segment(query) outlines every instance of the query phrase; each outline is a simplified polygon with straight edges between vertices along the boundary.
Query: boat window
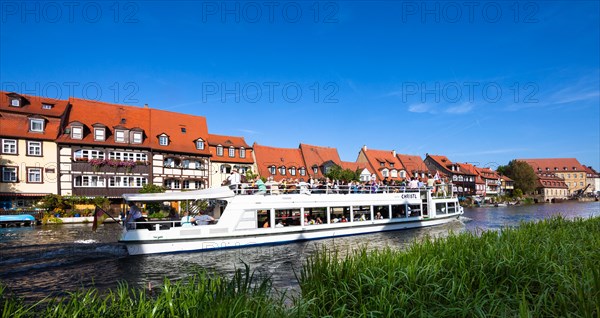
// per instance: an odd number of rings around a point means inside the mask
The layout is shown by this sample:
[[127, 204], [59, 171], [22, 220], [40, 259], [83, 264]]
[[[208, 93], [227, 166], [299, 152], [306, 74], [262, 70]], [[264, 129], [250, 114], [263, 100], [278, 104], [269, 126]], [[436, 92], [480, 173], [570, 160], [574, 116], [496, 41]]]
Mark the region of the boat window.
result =
[[393, 218], [406, 218], [406, 205], [392, 205], [392, 214]]
[[305, 216], [307, 220], [306, 224], [312, 225], [325, 224], [327, 223], [327, 219], [326, 208], [322, 207], [318, 207], [316, 208], [305, 208]]
[[448, 202], [448, 213], [455, 213], [456, 211], [455, 202]]
[[384, 205], [382, 206], [374, 206], [374, 213], [376, 220], [377, 218], [377, 213], [381, 213], [380, 214], [383, 219], [389, 219], [390, 217], [390, 206], [388, 205]]
[[436, 203], [436, 214], [447, 214], [446, 203]]
[[348, 207], [331, 207], [330, 210], [330, 217], [331, 223], [348, 222], [350, 222], [350, 208]]
[[353, 212], [354, 220], [355, 222], [364, 221], [370, 220], [370, 206], [353, 206]]
[[270, 228], [270, 210], [257, 210], [257, 228]]
[[275, 209], [275, 227], [300, 226], [301, 222], [301, 209]]
[[418, 205], [408, 205], [408, 212], [410, 217], [422, 216], [421, 215], [421, 205], [417, 204]]

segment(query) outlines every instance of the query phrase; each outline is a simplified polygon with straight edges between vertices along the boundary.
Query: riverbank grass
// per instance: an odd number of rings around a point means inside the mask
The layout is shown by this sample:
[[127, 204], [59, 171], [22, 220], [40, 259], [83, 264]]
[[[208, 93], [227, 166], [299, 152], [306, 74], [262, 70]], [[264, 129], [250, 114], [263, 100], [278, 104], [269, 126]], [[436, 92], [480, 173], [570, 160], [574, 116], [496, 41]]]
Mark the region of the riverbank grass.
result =
[[72, 293], [67, 297], [46, 299], [36, 304], [26, 304], [11, 296], [5, 288], [0, 286], [0, 301], [1, 317], [331, 317], [507, 317], [599, 317], [600, 310], [600, 218], [569, 220], [557, 217], [536, 223], [523, 223], [519, 227], [487, 232], [454, 234], [444, 239], [431, 239], [413, 244], [405, 251], [386, 249], [369, 252], [363, 248], [343, 257], [336, 251], [323, 250], [310, 257], [299, 273], [300, 296], [289, 300], [272, 288], [269, 278], [255, 277], [247, 266], [229, 278], [201, 273], [191, 278], [173, 283], [166, 280], [163, 285], [151, 290], [120, 285], [117, 289], [101, 293], [94, 289]]
[[488, 231], [480, 234], [464, 233], [446, 238], [429, 240], [413, 245], [405, 252], [388, 249], [368, 253], [364, 250], [356, 251], [340, 260], [337, 253], [324, 251], [310, 258], [301, 273], [302, 298], [309, 301], [307, 310], [314, 316], [331, 315], [335, 317], [359, 316], [404, 317], [412, 316], [449, 317], [474, 316], [498, 317], [517, 316], [550, 317], [568, 316], [593, 317], [600, 316], [600, 218], [571, 220], [556, 217], [535, 223], [523, 223], [517, 228], [506, 228], [500, 231]]

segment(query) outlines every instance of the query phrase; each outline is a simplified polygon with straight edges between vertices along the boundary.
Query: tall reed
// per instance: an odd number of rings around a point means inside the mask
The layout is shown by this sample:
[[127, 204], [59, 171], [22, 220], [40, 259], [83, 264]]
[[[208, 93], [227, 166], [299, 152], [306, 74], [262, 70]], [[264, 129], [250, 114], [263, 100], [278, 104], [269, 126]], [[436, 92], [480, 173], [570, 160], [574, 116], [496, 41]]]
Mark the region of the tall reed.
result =
[[467, 316], [494, 317], [518, 316], [553, 317], [561, 316], [598, 317], [600, 310], [600, 218], [568, 221], [559, 216], [536, 223], [522, 223], [519, 228], [506, 228], [498, 232], [490, 231], [479, 234], [464, 233], [443, 239], [430, 239], [413, 245], [405, 252], [389, 249], [367, 253], [363, 248], [340, 260], [337, 252], [324, 250], [309, 258], [300, 275], [302, 298], [310, 301], [308, 311], [315, 316], [331, 316], [335, 317], [362, 316], [382, 317], [399, 316], [463, 317]]

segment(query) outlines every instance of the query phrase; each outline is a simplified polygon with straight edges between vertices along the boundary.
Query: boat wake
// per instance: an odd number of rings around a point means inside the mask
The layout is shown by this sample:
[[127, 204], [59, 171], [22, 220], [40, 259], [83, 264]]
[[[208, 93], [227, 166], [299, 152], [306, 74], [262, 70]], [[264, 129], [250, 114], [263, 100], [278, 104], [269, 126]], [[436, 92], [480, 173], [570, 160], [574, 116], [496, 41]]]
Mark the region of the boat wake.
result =
[[55, 244], [33, 245], [25, 245], [10, 247], [3, 247], [0, 253], [0, 277], [11, 276], [15, 274], [58, 267], [65, 267], [96, 260], [120, 258], [128, 255], [124, 245], [117, 243], [97, 243], [92, 240], [84, 240], [82, 241], [77, 241], [72, 244]]

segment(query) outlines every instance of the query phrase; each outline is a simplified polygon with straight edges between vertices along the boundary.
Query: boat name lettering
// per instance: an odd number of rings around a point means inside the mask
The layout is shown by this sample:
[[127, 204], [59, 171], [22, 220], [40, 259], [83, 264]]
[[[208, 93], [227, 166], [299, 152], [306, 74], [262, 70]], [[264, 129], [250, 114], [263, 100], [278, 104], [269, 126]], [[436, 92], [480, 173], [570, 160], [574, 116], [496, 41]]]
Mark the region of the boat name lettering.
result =
[[417, 193], [403, 193], [405, 194], [401, 194], [401, 198], [404, 199], [418, 199]]
[[154, 239], [161, 239], [164, 237], [162, 236], [153, 236]]

